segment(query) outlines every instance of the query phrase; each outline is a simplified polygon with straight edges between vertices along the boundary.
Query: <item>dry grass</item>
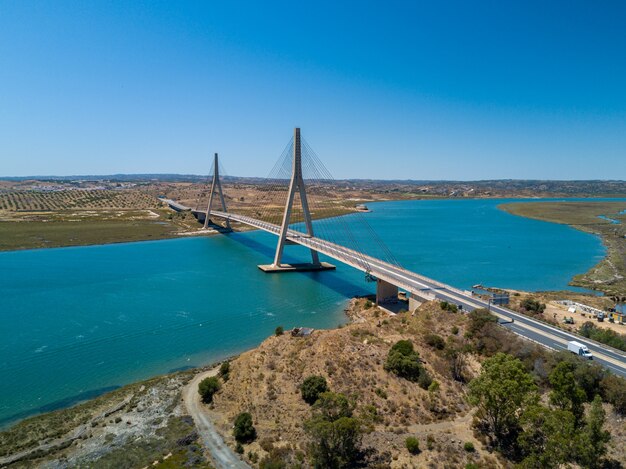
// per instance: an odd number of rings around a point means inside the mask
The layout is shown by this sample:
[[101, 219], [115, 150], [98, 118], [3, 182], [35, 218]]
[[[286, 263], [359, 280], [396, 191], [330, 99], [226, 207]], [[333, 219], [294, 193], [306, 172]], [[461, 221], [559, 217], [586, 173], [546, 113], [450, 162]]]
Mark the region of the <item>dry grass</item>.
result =
[[[213, 413], [216, 424], [229, 443], [234, 444], [230, 434], [234, 417], [241, 411], [250, 411], [258, 433], [258, 441], [245, 448], [262, 456], [266, 453], [259, 442], [288, 447], [293, 452], [306, 450], [307, 438], [302, 424], [311, 416], [311, 407], [301, 399], [299, 386], [308, 375], [323, 375], [332, 391], [346, 394], [355, 405], [355, 412], [369, 427], [363, 443], [386, 455], [392, 467], [422, 467], [427, 464], [465, 465], [469, 461], [479, 461], [488, 466], [487, 457], [469, 429], [471, 421], [470, 408], [466, 401], [464, 385], [452, 379], [449, 362], [443, 351], [424, 345], [425, 335], [436, 333], [452, 343], [460, 344], [463, 340], [466, 318], [462, 315], [442, 311], [436, 303], [422, 306], [414, 317], [406, 312], [391, 318], [376, 308], [365, 310], [362, 299], [358, 307], [367, 320], [335, 330], [316, 331], [310, 338], [296, 338], [289, 334], [269, 338], [256, 349], [242, 355], [231, 363], [231, 377], [214, 398]], [[391, 345], [400, 339], [409, 339], [415, 344], [426, 369], [439, 384], [439, 389], [429, 391], [384, 370], [383, 365]], [[418, 436], [422, 448], [426, 448], [428, 434], [435, 438], [433, 449], [412, 457], [403, 444], [407, 436]], [[470, 455], [463, 448], [464, 441], [471, 441], [478, 450]], [[468, 365], [468, 376], [473, 376], [477, 370], [476, 366]], [[453, 326], [457, 328], [456, 334], [451, 333]]]

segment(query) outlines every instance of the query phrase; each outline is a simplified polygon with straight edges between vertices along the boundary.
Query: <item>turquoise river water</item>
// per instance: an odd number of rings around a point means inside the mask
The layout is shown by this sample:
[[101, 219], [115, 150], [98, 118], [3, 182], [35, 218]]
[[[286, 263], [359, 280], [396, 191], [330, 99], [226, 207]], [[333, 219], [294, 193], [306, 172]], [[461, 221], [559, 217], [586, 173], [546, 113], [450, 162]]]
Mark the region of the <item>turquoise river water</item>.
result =
[[[0, 427], [36, 413], [66, 406], [124, 384], [180, 368], [206, 364], [255, 346], [274, 331], [275, 326], [329, 328], [345, 322], [343, 310], [351, 296], [373, 292], [373, 284], [366, 282], [363, 273], [337, 263], [337, 270], [319, 273], [263, 274], [256, 266], [270, 261], [277, 238], [261, 231], [207, 237], [96, 246], [20, 251], [0, 254]], [[341, 233], [340, 225], [364, 217], [405, 267], [464, 289], [476, 284], [531, 290], [565, 289], [572, 276], [587, 270], [606, 254], [599, 238], [564, 226], [517, 217], [496, 209], [503, 200], [435, 200], [371, 203], [372, 212], [324, 221], [325, 231]], [[355, 226], [359, 246], [377, 256], [380, 248]], [[292, 246], [285, 249], [294, 258], [307, 254], [301, 248]]]

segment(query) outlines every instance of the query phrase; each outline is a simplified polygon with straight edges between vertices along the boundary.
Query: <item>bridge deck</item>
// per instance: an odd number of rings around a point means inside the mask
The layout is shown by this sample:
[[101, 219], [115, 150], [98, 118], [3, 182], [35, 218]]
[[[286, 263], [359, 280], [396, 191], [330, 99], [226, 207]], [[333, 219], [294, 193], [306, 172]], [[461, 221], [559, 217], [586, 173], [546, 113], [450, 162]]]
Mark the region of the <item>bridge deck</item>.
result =
[[[510, 323], [505, 325], [515, 333], [540, 343], [545, 346], [557, 350], [566, 350], [568, 341], [582, 339], [578, 336], [502, 307], [493, 305], [466, 292], [395, 265], [337, 244], [315, 237], [311, 237], [294, 230], [289, 230], [287, 234], [288, 240], [319, 252], [359, 270], [369, 273], [380, 279], [397, 286], [413, 294], [428, 298], [444, 300], [462, 306], [466, 311], [478, 308], [489, 308], [493, 314]], [[589, 340], [585, 338], [585, 342], [593, 353], [597, 361], [618, 374], [626, 377], [626, 355], [620, 352]], [[280, 226], [247, 216], [211, 210], [211, 215], [235, 222], [243, 223], [279, 236]]]

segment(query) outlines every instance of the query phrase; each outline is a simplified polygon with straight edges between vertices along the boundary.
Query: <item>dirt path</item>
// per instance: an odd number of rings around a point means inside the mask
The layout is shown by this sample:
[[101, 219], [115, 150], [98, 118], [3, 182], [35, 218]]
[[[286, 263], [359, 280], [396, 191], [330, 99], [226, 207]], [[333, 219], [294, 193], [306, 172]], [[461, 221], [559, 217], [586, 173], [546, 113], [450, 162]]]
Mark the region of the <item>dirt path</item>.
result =
[[418, 434], [424, 434], [434, 432], [450, 431], [459, 432], [470, 437], [472, 433], [469, 426], [474, 416], [474, 412], [470, 411], [465, 415], [452, 420], [438, 422], [427, 424], [415, 424], [408, 427], [411, 432]]
[[250, 467], [240, 459], [240, 458], [231, 448], [226, 445], [221, 437], [216, 430], [205, 410], [204, 405], [201, 401], [198, 391], [198, 385], [204, 378], [217, 375], [220, 367], [217, 367], [205, 372], [198, 374], [183, 390], [183, 399], [186, 409], [192, 417], [194, 421], [204, 445], [208, 449], [217, 468], [224, 469], [232, 468], [241, 469], [249, 469]]

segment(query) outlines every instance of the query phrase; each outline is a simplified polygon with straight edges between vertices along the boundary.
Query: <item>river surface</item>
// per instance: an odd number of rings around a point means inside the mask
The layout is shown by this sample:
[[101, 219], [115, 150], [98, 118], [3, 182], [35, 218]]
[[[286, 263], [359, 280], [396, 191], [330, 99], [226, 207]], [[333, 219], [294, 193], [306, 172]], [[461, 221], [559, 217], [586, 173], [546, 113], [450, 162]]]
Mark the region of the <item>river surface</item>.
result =
[[[204, 237], [96, 246], [0, 252], [0, 426], [40, 412], [64, 407], [127, 383], [177, 369], [205, 364], [253, 347], [273, 332], [276, 325], [332, 328], [346, 321], [343, 310], [351, 296], [374, 292], [374, 285], [366, 281], [363, 273], [337, 263], [337, 270], [317, 273], [264, 274], [255, 266], [270, 263], [277, 238], [262, 231]], [[369, 203], [372, 212], [316, 222], [317, 231], [384, 258], [386, 252], [370, 235], [369, 224], [404, 267], [463, 289], [479, 284], [526, 290], [564, 290], [573, 275], [584, 272], [603, 258], [605, 251], [598, 237], [564, 226], [513, 216], [496, 208], [503, 200], [439, 200]], [[300, 247], [287, 246], [287, 260], [306, 259], [307, 252]]]

